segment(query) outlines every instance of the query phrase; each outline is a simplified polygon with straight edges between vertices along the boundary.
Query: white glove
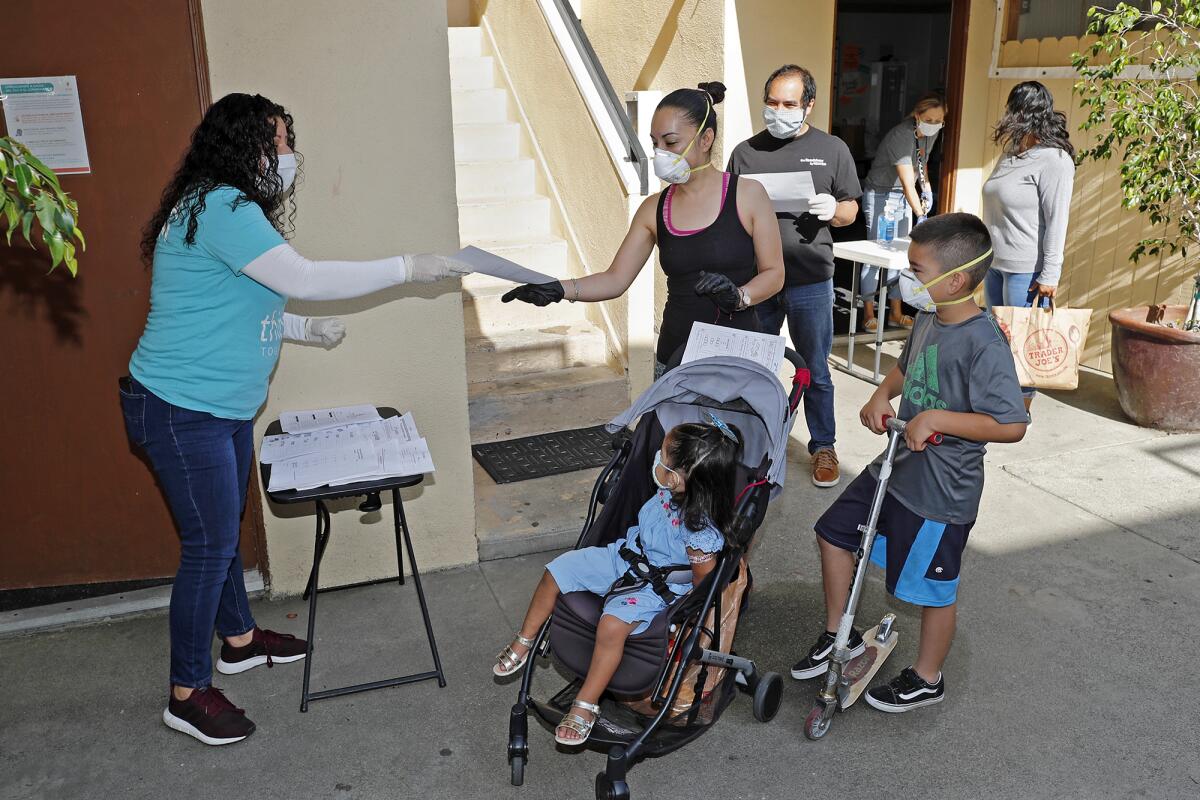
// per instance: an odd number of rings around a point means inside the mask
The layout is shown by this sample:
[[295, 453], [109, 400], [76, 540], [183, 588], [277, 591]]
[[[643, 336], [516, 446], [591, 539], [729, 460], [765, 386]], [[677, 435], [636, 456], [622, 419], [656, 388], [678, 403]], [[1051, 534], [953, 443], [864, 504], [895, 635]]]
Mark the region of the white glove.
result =
[[306, 328], [306, 341], [330, 347], [337, 345], [344, 338], [346, 329], [344, 323], [338, 318], [333, 317], [329, 318], [309, 318]]
[[822, 221], [828, 221], [832, 219], [836, 211], [837, 205], [837, 201], [832, 195], [823, 193], [816, 195], [809, 200], [809, 213], [815, 216]]
[[415, 282], [422, 283], [439, 281], [451, 277], [460, 277], [473, 271], [469, 265], [451, 258], [434, 254], [418, 254], [403, 256], [406, 272], [406, 282]]

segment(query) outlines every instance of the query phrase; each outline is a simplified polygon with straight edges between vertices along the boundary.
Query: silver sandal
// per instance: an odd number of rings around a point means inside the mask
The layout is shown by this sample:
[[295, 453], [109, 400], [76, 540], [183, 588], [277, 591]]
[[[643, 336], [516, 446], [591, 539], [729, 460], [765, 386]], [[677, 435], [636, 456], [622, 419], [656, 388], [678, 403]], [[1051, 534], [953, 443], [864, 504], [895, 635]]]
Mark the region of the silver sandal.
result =
[[[597, 705], [577, 700], [572, 703], [572, 708], [577, 707], [592, 714], [594, 718], [585, 721], [579, 714], [567, 713], [556, 727], [555, 742], [567, 746], [574, 746], [582, 744], [587, 740], [596, 722], [600, 718], [601, 708]], [[578, 739], [568, 739], [560, 736], [557, 731], [563, 727], [579, 735]]]
[[512, 649], [512, 644], [506, 645], [504, 649], [497, 654], [496, 658], [497, 662], [492, 669], [495, 676], [504, 677], [514, 674], [525, 664], [535, 644], [534, 640], [522, 636], [518, 633], [515, 637], [514, 642], [525, 647], [526, 653], [519, 655]]

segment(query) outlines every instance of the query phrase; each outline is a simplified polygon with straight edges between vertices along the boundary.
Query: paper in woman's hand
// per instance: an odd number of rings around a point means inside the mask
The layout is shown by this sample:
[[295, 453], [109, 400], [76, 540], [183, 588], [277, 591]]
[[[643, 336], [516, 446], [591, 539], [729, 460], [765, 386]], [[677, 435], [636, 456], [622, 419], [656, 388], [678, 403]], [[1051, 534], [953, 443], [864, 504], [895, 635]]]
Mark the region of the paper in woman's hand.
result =
[[470, 245], [454, 254], [453, 258], [471, 267], [473, 271], [521, 284], [544, 284], [557, 280], [556, 278], [534, 271], [487, 251]]

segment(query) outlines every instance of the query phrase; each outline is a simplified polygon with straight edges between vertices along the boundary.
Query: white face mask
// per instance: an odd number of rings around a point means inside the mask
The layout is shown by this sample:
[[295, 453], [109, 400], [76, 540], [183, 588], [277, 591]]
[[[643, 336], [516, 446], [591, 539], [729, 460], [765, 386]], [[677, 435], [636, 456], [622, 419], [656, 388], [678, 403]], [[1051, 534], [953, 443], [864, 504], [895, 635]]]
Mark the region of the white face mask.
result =
[[922, 136], [927, 137], [936, 135], [943, 127], [945, 123], [929, 123], [922, 121], [918, 121], [917, 126], [918, 130]]
[[793, 139], [803, 126], [806, 116], [806, 112], [803, 108], [785, 109], [775, 109], [767, 106], [763, 108], [762, 115], [768, 131], [775, 137], [781, 139]]
[[294, 153], [279, 154], [277, 158], [278, 161], [277, 172], [282, 182], [282, 192], [287, 192], [293, 184], [297, 169], [297, 161]]
[[654, 463], [652, 470], [652, 477], [655, 484], [659, 489], [671, 489], [668, 485], [660, 481], [658, 474], [658, 470], [660, 467], [664, 470], [678, 476], [676, 471], [666, 466], [662, 459], [662, 450], [656, 452]]
[[983, 254], [960, 266], [943, 273], [933, 280], [922, 285], [916, 275], [909, 269], [901, 271], [899, 278], [899, 287], [903, 301], [909, 305], [921, 311], [933, 312], [940, 306], [954, 305], [972, 299], [973, 293], [954, 300], [939, 302], [934, 301], [929, 293], [929, 288], [944, 280], [955, 273], [968, 269], [993, 254], [991, 248]]
[[688, 181], [692, 172], [698, 171], [711, 166], [711, 161], [699, 167], [691, 168], [686, 159], [686, 155], [704, 131], [708, 116], [712, 106], [708, 106], [701, 124], [697, 133], [681, 153], [676, 153], [656, 147], [653, 162], [654, 172], [659, 179], [672, 184], [682, 184]]

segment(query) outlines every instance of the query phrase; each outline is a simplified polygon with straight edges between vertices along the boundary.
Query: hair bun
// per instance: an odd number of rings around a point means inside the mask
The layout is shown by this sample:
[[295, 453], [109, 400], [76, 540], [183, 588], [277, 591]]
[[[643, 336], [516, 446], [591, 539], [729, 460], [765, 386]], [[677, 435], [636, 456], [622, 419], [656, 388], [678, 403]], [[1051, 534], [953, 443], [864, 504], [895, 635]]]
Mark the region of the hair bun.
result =
[[703, 82], [697, 85], [699, 89], [707, 92], [711, 96], [713, 105], [720, 104], [723, 100], [727, 90], [724, 84], [718, 81], [711, 82]]

